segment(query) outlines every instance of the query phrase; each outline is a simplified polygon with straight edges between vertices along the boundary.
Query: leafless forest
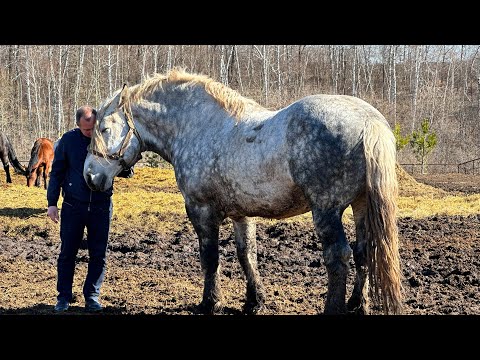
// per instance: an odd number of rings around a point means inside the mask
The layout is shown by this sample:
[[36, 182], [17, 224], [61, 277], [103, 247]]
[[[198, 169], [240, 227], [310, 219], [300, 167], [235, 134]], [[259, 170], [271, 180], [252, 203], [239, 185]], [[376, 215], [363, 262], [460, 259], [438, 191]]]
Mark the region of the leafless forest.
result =
[[[65, 131], [74, 127], [74, 110], [84, 102], [96, 106], [125, 82], [132, 86], [155, 72], [165, 73], [173, 67], [180, 66], [191, 72], [203, 73], [237, 90], [243, 95], [254, 99], [267, 108], [278, 109], [306, 95], [317, 93], [344, 94], [356, 96], [370, 102], [384, 114], [391, 125], [400, 124], [403, 135], [417, 129], [426, 117], [439, 140], [429, 159], [430, 163], [456, 164], [480, 157], [480, 74], [479, 45], [270, 45], [0, 45], [0, 130], [6, 133], [12, 142], [20, 160], [27, 160], [32, 144], [37, 137], [48, 137], [55, 140]], [[417, 162], [408, 146], [398, 153], [398, 160], [404, 163]]]

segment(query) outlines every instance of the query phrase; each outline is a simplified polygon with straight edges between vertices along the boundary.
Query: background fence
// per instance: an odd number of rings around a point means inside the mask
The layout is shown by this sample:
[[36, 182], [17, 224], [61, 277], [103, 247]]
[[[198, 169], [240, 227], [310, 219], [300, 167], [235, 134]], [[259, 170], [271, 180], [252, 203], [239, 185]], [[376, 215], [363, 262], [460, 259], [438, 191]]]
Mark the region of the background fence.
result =
[[467, 174], [471, 174], [475, 175], [476, 174], [480, 174], [480, 158], [476, 158], [476, 159], [471, 160], [458, 164], [458, 172], [461, 173]]

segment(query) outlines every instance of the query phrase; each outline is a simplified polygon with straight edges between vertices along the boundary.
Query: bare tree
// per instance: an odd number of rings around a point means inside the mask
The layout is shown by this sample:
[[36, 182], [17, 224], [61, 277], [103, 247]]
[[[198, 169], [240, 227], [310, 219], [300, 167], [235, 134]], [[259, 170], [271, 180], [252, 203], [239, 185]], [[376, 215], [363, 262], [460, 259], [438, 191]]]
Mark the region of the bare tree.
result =
[[357, 55], [356, 47], [357, 46], [353, 45], [352, 66], [352, 96], [357, 96], [356, 81], [356, 71], [357, 64], [356, 60], [357, 58], [356, 53]]
[[172, 45], [168, 45], [167, 57], [166, 62], [166, 68], [167, 72], [171, 70], [174, 64], [173, 57], [173, 47]]
[[[54, 137], [73, 122], [72, 110], [82, 103], [97, 105], [124, 82], [135, 84], [148, 76], [150, 72], [168, 71], [177, 64], [188, 66], [187, 70], [206, 74], [268, 106], [284, 105], [300, 97], [316, 92], [348, 94], [364, 98], [378, 108], [392, 123], [399, 123], [406, 129], [416, 129], [420, 118], [429, 118], [438, 133], [438, 150], [432, 154], [432, 161], [460, 161], [479, 153], [480, 118], [480, 62], [478, 58], [480, 46], [440, 45], [269, 45], [103, 45], [61, 45], [0, 45], [0, 125], [24, 151], [30, 146], [34, 136], [40, 133]], [[412, 153], [405, 150], [399, 159], [412, 157]]]
[[330, 46], [329, 47], [330, 60], [331, 68], [331, 73], [332, 85], [333, 89], [332, 90], [333, 94], [337, 94], [338, 92], [338, 82], [339, 70], [338, 72], [339, 66], [339, 60], [338, 51], [336, 51], [336, 47], [332, 45]]
[[262, 84], [263, 94], [265, 106], [268, 106], [269, 92], [269, 67], [268, 52], [268, 48], [265, 44], [261, 48], [261, 50], [258, 46], [254, 46], [255, 49], [258, 57], [262, 60]]
[[[114, 65], [113, 61], [112, 60], [113, 56], [112, 51], [112, 46], [108, 44], [107, 49], [107, 62], [106, 66], [107, 68], [108, 88], [108, 93], [111, 94], [113, 93], [113, 78], [112, 69]], [[142, 69], [142, 79], [144, 75], [144, 66]]]
[[226, 58], [226, 52], [225, 45], [221, 45], [220, 48], [220, 82], [225, 85], [228, 86], [228, 66]]
[[[86, 46], [84, 45], [80, 45], [78, 53], [78, 58], [76, 70], [76, 76], [74, 88], [74, 109], [76, 109], [80, 106], [79, 103], [79, 97], [83, 72], [84, 66], [85, 52]], [[72, 127], [74, 126], [72, 122]]]
[[140, 48], [142, 55], [142, 68], [141, 81], [144, 81], [147, 77], [148, 73], [147, 66], [148, 48], [148, 46], [144, 45], [143, 44]]
[[[25, 60], [25, 65], [24, 63], [25, 71], [26, 92], [27, 98], [27, 111], [28, 109], [27, 115], [28, 119], [32, 119], [32, 111], [31, 90], [30, 68], [29, 46], [28, 48], [28, 46], [24, 46]], [[39, 125], [38, 132], [40, 132], [41, 128], [40, 123]]]
[[416, 124], [415, 125], [416, 120], [418, 91], [420, 77], [421, 63], [421, 58], [419, 55], [421, 48], [420, 46], [415, 46], [414, 57], [414, 73], [413, 77], [414, 77], [412, 93], [412, 118], [411, 131], [414, 131]]
[[244, 90], [242, 80], [241, 72], [240, 67], [240, 62], [238, 54], [238, 47], [235, 46], [234, 48], [236, 60], [237, 68], [238, 78], [240, 89], [240, 90], [243, 94]]

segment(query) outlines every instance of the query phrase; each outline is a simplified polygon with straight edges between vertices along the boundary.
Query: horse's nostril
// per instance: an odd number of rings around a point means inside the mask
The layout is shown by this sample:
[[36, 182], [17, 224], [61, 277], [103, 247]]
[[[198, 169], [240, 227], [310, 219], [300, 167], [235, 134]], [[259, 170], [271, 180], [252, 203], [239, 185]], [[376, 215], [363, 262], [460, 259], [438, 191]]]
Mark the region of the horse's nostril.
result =
[[91, 188], [93, 185], [93, 183], [92, 174], [88, 173], [87, 176], [87, 183]]

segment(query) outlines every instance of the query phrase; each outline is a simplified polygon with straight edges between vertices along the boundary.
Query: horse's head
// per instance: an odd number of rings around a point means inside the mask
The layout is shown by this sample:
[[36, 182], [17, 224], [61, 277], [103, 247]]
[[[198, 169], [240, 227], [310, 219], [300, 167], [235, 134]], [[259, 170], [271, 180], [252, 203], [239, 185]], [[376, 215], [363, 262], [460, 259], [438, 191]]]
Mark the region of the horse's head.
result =
[[141, 152], [144, 147], [143, 142], [134, 125], [131, 112], [128, 87], [125, 84], [122, 89], [114, 94], [112, 98], [104, 102], [97, 111], [97, 119], [86, 159], [84, 165], [83, 175], [88, 185], [92, 190], [99, 191], [104, 191], [111, 187], [113, 183], [113, 178], [123, 170], [132, 167], [141, 157]]
[[34, 185], [35, 183], [35, 186], [39, 186], [37, 179], [40, 180], [39, 176], [38, 178], [37, 175], [37, 169], [35, 168], [31, 169], [27, 169], [25, 173], [25, 174], [27, 181], [27, 186], [30, 187]]

